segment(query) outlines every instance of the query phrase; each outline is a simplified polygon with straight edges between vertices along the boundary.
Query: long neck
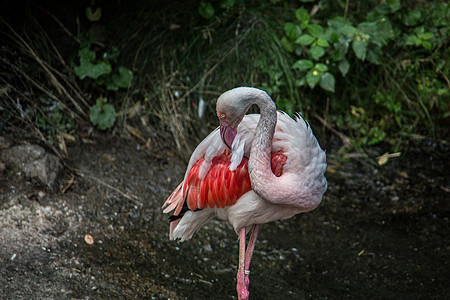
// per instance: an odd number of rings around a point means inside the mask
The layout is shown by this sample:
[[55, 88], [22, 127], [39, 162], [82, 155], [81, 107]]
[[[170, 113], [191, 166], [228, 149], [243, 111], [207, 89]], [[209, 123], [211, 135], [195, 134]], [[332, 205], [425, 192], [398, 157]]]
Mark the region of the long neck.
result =
[[276, 106], [269, 96], [267, 94], [256, 98], [255, 103], [260, 108], [260, 118], [256, 128], [249, 160], [249, 172], [253, 188], [260, 196], [264, 197], [264, 188], [266, 187], [267, 181], [269, 181], [275, 177], [271, 170], [271, 155], [272, 141], [277, 120]]
[[293, 136], [292, 139], [301, 139], [299, 146], [292, 148], [287, 147], [286, 151], [286, 155], [291, 154], [288, 158], [291, 164], [290, 169], [286, 169], [280, 177], [276, 177], [271, 170], [271, 154], [273, 138], [277, 121], [277, 113], [275, 104], [266, 93], [256, 93], [252, 91], [243, 99], [249, 107], [253, 104], [258, 105], [260, 110], [260, 118], [256, 128], [248, 163], [248, 168], [253, 191], [265, 200], [273, 204], [289, 207], [293, 213], [305, 212], [314, 209], [320, 202], [323, 194], [328, 186], [324, 175], [326, 168], [326, 160], [325, 153], [320, 147], [310, 129], [305, 125], [303, 132], [299, 132], [299, 136]]
[[272, 140], [274, 133], [277, 120], [276, 106], [273, 101], [269, 98], [258, 98], [259, 103], [255, 103], [259, 106], [260, 112], [260, 118], [255, 131], [255, 137], [253, 141], [252, 146], [251, 156], [259, 159], [257, 160], [261, 162], [263, 160], [258, 158], [264, 158], [264, 162], [266, 162], [268, 168], [270, 169], [270, 161], [272, 144]]

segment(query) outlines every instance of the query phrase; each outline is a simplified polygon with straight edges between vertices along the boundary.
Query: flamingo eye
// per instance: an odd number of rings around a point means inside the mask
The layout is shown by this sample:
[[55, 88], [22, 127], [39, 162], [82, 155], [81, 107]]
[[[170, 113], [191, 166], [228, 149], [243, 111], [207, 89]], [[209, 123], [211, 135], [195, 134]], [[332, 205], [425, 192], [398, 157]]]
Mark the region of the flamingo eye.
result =
[[220, 118], [223, 119], [225, 118], [225, 114], [221, 113], [223, 114], [220, 114]]

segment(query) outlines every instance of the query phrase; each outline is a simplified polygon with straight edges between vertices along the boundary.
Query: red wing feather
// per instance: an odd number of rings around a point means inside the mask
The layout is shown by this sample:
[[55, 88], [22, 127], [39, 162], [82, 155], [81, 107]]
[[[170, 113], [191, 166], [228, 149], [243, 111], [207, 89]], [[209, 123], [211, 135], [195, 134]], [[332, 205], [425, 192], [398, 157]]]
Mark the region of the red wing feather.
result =
[[280, 177], [282, 174], [284, 165], [286, 164], [287, 158], [280, 150], [279, 152], [273, 153], [272, 152], [271, 163], [271, 169], [275, 176]]
[[200, 159], [191, 169], [184, 183], [184, 189], [185, 193], [184, 198], [187, 202], [190, 210], [194, 210], [209, 207], [223, 207], [232, 205], [245, 193], [251, 189], [250, 180], [248, 173], [248, 160], [245, 156], [240, 164], [235, 171], [229, 171], [230, 161], [230, 157], [226, 155], [221, 155], [213, 158], [211, 166], [203, 180], [199, 180], [198, 175], [201, 166], [205, 158]]
[[[244, 157], [238, 167], [233, 171], [229, 171], [230, 163], [230, 156], [224, 154], [213, 158], [211, 166], [204, 178], [200, 180], [198, 176], [200, 168], [204, 161], [203, 157], [193, 165], [185, 181], [180, 184], [165, 202], [163, 206], [167, 206], [164, 211], [166, 213], [174, 209], [174, 215], [177, 216], [181, 211], [185, 201], [187, 201], [188, 206], [191, 211], [208, 207], [217, 207], [222, 208], [233, 205], [240, 197], [251, 189], [251, 184], [248, 171], [248, 158]], [[284, 165], [286, 164], [287, 157], [281, 152], [272, 153], [271, 164], [272, 172], [278, 177], [282, 175]]]

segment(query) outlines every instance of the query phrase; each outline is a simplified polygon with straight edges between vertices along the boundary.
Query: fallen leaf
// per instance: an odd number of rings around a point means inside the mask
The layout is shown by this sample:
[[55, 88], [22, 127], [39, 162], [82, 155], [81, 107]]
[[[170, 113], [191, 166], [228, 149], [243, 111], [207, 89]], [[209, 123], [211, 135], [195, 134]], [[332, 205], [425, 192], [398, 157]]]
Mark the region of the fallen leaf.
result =
[[75, 142], [76, 140], [75, 136], [72, 135], [64, 132], [61, 133], [61, 134], [66, 142]]
[[81, 137], [83, 138], [81, 139], [83, 143], [88, 144], [95, 144], [96, 142], [90, 139], [85, 138]]
[[140, 112], [142, 108], [142, 104], [141, 106], [140, 102], [136, 102], [135, 104], [128, 109], [127, 114], [129, 118], [132, 118], [140, 113]]
[[84, 239], [86, 243], [90, 245], [94, 244], [94, 240], [92, 236], [89, 234], [85, 234]]
[[387, 152], [382, 155], [378, 157], [378, 165], [380, 165], [381, 166], [386, 164], [390, 158], [398, 157], [402, 154], [399, 152], [393, 153], [389, 153]]
[[336, 173], [336, 169], [330, 166], [328, 166], [326, 172], [332, 174]]
[[143, 142], [147, 142], [146, 141], [141, 132], [136, 128], [129, 125], [126, 125], [125, 128], [128, 133], [137, 138]]
[[102, 159], [103, 159], [109, 163], [115, 162], [116, 160], [116, 158], [108, 154], [104, 153], [102, 154], [101, 155]]
[[145, 146], [148, 150], [152, 150], [152, 143], [151, 138], [148, 138], [146, 143]]
[[385, 165], [388, 161], [389, 159], [387, 155], [389, 153], [386, 153], [382, 155], [383, 156], [378, 157], [378, 162], [377, 160], [379, 166]]
[[67, 150], [64, 136], [61, 134], [59, 134], [58, 137], [58, 146], [61, 151], [66, 155], [67, 155]]

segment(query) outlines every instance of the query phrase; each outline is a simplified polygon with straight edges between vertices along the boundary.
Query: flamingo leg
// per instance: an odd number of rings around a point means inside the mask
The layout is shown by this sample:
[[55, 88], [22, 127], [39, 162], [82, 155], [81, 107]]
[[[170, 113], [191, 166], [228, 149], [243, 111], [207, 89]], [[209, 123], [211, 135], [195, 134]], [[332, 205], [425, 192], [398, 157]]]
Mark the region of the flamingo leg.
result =
[[261, 225], [262, 224], [255, 224], [253, 227], [252, 231], [246, 251], [245, 258], [244, 277], [244, 281], [248, 291], [249, 283], [249, 276], [250, 272], [249, 269], [252, 256], [255, 246], [257, 238]]
[[249, 295], [248, 288], [248, 283], [246, 286], [245, 281], [245, 263], [246, 249], [245, 251], [246, 245], [246, 228], [244, 227], [240, 229], [239, 234], [239, 264], [237, 276], [237, 287], [236, 287], [238, 295], [238, 299], [241, 300], [247, 300]]
[[239, 232], [240, 239], [239, 248], [239, 264], [237, 276], [237, 284], [238, 300], [247, 300], [249, 296], [249, 269], [252, 256], [261, 224], [254, 224], [252, 231], [247, 248], [246, 247], [246, 227], [242, 228]]

